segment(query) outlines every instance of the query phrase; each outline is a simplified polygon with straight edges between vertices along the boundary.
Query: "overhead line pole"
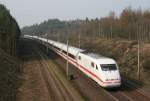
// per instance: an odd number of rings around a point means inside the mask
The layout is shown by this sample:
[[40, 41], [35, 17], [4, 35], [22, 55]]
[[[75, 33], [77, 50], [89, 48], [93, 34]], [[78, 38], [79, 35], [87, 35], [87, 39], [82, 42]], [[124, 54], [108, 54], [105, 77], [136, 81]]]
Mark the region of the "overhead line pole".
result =
[[68, 38], [67, 41], [67, 62], [66, 67], [67, 65], [66, 69], [67, 77], [69, 76], [68, 63]]
[[110, 27], [111, 31], [111, 34], [110, 39], [112, 39], [112, 35], [113, 37], [112, 32], [112, 23], [111, 25], [111, 29]]
[[137, 29], [138, 31], [137, 32], [138, 36], [137, 40], [138, 38], [138, 55], [137, 53], [138, 57], [138, 69], [137, 74], [139, 81], [140, 79], [140, 38], [139, 27], [139, 25]]
[[48, 52], [48, 32], [47, 34], [47, 54]]
[[99, 26], [98, 30], [99, 28], [98, 33], [99, 38], [101, 35], [100, 34], [100, 30], [101, 26], [99, 21]]
[[[66, 70], [67, 79], [69, 76], [69, 71], [68, 64], [69, 66], [68, 62], [68, 58], [69, 60], [68, 56], [68, 52], [69, 44], [68, 40], [69, 36], [69, 30], [67, 30], [67, 57]], [[68, 29], [68, 28], [67, 27], [67, 29]]]
[[140, 48], [139, 50], [140, 46], [140, 43], [138, 39], [138, 73], [137, 71], [138, 75], [138, 79], [140, 80], [140, 55], [139, 57], [140, 53]]
[[79, 40], [78, 38], [79, 42], [79, 49], [80, 47], [80, 42], [81, 44], [80, 39], [80, 32], [79, 32], [78, 36]]

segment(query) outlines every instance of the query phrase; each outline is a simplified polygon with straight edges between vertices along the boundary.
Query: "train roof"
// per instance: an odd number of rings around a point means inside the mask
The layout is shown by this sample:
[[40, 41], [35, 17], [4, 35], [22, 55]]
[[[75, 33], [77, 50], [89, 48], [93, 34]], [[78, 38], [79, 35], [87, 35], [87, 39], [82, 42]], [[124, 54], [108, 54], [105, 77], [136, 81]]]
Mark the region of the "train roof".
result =
[[101, 55], [93, 53], [87, 53], [85, 54], [93, 58], [97, 59], [101, 59], [108, 58]]
[[[67, 45], [66, 44], [55, 41], [48, 39], [48, 40], [44, 38], [35, 36], [25, 35], [26, 37], [35, 38], [46, 42], [49, 41], [47, 42], [54, 46], [58, 48], [67, 52]], [[86, 51], [85, 50], [74, 47], [69, 45], [68, 48], [68, 53], [69, 53], [75, 56], [79, 53], [82, 52]]]
[[97, 60], [112, 60], [112, 58], [106, 57], [102, 55], [97, 54], [84, 51], [83, 53], [82, 51], [82, 53], [91, 58]]
[[[51, 40], [48, 40], [49, 43], [57, 47], [58, 48], [67, 52], [67, 45], [62, 43]], [[68, 53], [69, 53], [75, 56], [79, 53], [82, 52], [86, 51], [85, 50], [74, 47], [69, 45], [68, 48]]]
[[112, 58], [106, 57], [102, 55], [97, 54], [88, 52], [84, 51], [86, 52], [81, 52], [84, 54], [89, 57], [91, 57], [91, 58], [96, 60], [101, 59], [110, 59]]
[[107, 57], [97, 54], [93, 53], [87, 53], [86, 55], [97, 61], [99, 64], [112, 64], [116, 63], [114, 59]]

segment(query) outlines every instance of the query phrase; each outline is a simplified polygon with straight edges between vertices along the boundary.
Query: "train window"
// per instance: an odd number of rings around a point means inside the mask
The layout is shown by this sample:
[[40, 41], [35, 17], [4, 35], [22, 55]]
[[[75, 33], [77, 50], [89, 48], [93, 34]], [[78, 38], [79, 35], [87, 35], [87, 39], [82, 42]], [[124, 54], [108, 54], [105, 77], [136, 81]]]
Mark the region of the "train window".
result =
[[102, 64], [100, 65], [103, 71], [106, 71], [117, 70], [116, 64]]
[[98, 69], [97, 64], [96, 66], [97, 71]]
[[94, 67], [94, 63], [92, 62], [91, 61], [91, 66]]
[[77, 57], [80, 59], [78, 60], [81, 60], [81, 56]]
[[76, 57], [71, 54], [68, 55], [72, 58], [74, 58]]

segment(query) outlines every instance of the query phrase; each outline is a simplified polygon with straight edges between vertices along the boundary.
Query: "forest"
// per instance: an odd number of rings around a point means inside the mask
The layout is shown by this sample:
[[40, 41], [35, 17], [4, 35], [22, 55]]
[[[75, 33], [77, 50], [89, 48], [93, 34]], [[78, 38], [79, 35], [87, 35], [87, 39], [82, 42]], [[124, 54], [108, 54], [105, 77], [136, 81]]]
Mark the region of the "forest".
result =
[[4, 5], [0, 4], [0, 48], [11, 55], [15, 55], [16, 53], [16, 45], [17, 41], [19, 38], [20, 34], [20, 30], [19, 26], [14, 17], [12, 17], [8, 9], [6, 9], [6, 7]]
[[117, 16], [113, 11], [108, 14], [108, 16], [100, 18], [90, 19], [86, 18], [85, 20], [80, 20], [80, 19], [68, 21], [61, 21], [58, 19], [50, 19], [39, 24], [35, 24], [31, 26], [27, 26], [22, 29], [22, 33], [24, 34], [28, 34], [43, 35], [47, 33], [51, 33], [48, 35], [55, 36], [64, 36], [65, 34], [72, 35], [77, 35], [80, 33], [81, 36], [88, 36], [105, 38], [109, 39], [114, 38], [119, 38], [129, 40], [136, 40], [138, 39], [142, 41], [149, 41], [150, 39], [150, 12], [149, 10], [133, 9], [130, 7], [126, 8], [125, 8], [120, 15], [121, 16]]
[[0, 4], [0, 101], [15, 101], [16, 97], [17, 89], [19, 85], [19, 76], [21, 72], [20, 73], [21, 67], [20, 69], [20, 64], [17, 54], [17, 44], [19, 40], [20, 32], [21, 32], [18, 24], [14, 17], [10, 14], [10, 12], [4, 5]]

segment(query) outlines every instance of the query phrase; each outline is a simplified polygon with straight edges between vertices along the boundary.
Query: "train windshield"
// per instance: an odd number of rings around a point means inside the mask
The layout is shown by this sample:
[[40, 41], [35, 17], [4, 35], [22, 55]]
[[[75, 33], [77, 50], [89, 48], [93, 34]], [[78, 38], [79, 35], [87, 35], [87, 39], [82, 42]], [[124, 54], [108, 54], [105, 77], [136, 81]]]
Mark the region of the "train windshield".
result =
[[116, 64], [100, 64], [100, 65], [102, 69], [102, 71], [106, 71], [117, 70], [117, 68]]

